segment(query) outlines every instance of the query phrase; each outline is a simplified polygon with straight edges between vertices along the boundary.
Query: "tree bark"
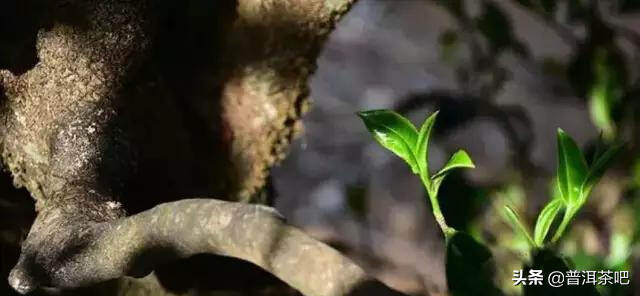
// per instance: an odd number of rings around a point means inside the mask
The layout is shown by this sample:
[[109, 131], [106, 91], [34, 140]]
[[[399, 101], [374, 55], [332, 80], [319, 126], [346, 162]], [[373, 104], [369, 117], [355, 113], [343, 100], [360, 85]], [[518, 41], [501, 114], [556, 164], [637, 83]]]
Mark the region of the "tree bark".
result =
[[203, 252], [231, 256], [255, 263], [308, 295], [354, 295], [375, 289], [392, 293], [386, 286], [366, 276], [360, 268], [327, 246], [303, 234], [259, 206], [208, 200], [185, 200], [153, 207], [186, 196], [220, 196], [235, 202], [257, 202], [271, 166], [283, 158], [290, 140], [301, 130], [300, 117], [307, 106], [308, 82], [324, 39], [355, 0], [232, 0], [220, 1], [30, 0], [23, 2], [37, 12], [13, 19], [13, 27], [22, 30], [29, 48], [37, 49], [38, 64], [13, 65], [0, 74], [0, 153], [17, 186], [26, 188], [35, 199], [38, 215], [22, 248], [22, 254], [9, 280], [17, 291], [27, 292], [39, 286], [77, 287], [127, 275], [145, 275], [158, 263]]
[[[54, 270], [45, 270], [47, 282], [37, 282], [29, 273], [39, 267], [32, 266], [37, 259], [24, 254], [10, 275], [10, 284], [19, 291], [28, 292], [39, 285], [49, 285], [59, 287], [74, 287], [90, 285], [130, 274], [141, 276], [146, 275], [156, 265], [165, 261], [206, 253], [234, 257], [254, 263], [283, 280], [307, 296], [369, 295], [374, 292], [378, 295], [400, 295], [369, 276], [359, 267], [335, 250], [305, 234], [297, 228], [287, 225], [274, 209], [265, 206], [205, 199], [187, 199], [158, 206], [145, 212], [115, 221], [88, 225], [82, 231], [74, 233], [38, 233], [39, 237], [31, 237], [29, 244], [38, 241], [59, 242], [68, 247], [72, 247], [75, 241], [83, 241], [80, 236], [92, 236], [90, 242], [79, 251], [71, 250], [72, 255], [57, 264]], [[66, 220], [62, 211], [40, 213], [38, 220], [49, 220], [48, 224]]]

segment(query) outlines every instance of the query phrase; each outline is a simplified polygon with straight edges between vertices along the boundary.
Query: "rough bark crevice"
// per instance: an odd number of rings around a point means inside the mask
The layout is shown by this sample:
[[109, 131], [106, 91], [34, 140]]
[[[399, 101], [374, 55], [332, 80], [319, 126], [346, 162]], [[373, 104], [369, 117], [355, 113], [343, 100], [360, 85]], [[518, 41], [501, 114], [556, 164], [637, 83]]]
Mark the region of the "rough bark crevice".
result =
[[[264, 185], [270, 167], [283, 158], [291, 139], [301, 131], [300, 117], [304, 111], [309, 94], [308, 79], [315, 69], [315, 61], [324, 40], [339, 18], [352, 5], [352, 0], [284, 1], [251, 0], [237, 1], [76, 1], [46, 0], [65, 3], [47, 23], [53, 24], [40, 32], [35, 42], [40, 62], [27, 73], [18, 76], [0, 70], [0, 80], [7, 98], [1, 102], [0, 148], [4, 162], [13, 174], [16, 185], [26, 187], [42, 205], [67, 182], [77, 182], [76, 177], [94, 175], [92, 187], [102, 187], [116, 201], [124, 191], [144, 200], [151, 196], [169, 201], [178, 196], [215, 195], [232, 200], [251, 201]], [[52, 161], [59, 161], [55, 168], [70, 168], [86, 164], [71, 176], [53, 169]], [[153, 189], [144, 186], [151, 182], [171, 184], [171, 188]], [[154, 205], [132, 205], [130, 212], [138, 212]], [[78, 15], [81, 21], [65, 21], [68, 14]], [[63, 164], [55, 150], [64, 152]], [[86, 145], [75, 145], [75, 139], [82, 139]]]
[[[229, 256], [252, 262], [308, 295], [369, 295], [372, 289], [394, 295], [386, 286], [371, 278], [343, 255], [286, 224], [269, 209], [240, 202], [253, 201], [265, 182], [270, 167], [283, 158], [292, 137], [301, 129], [300, 119], [309, 95], [308, 79], [315, 69], [315, 62], [323, 41], [354, 0], [231, 0], [219, 1], [197, 0], [180, 1], [76, 0], [11, 0], [37, 13], [10, 19], [13, 27], [24, 31], [25, 44], [36, 52], [23, 65], [0, 65], [12, 71], [0, 70], [0, 154], [16, 185], [27, 189], [36, 201], [37, 216], [23, 245], [20, 258], [9, 279], [17, 291], [27, 292], [40, 286], [79, 287], [129, 275], [143, 276], [161, 263], [202, 253]], [[185, 196], [220, 196], [238, 203], [209, 200], [172, 201]]]

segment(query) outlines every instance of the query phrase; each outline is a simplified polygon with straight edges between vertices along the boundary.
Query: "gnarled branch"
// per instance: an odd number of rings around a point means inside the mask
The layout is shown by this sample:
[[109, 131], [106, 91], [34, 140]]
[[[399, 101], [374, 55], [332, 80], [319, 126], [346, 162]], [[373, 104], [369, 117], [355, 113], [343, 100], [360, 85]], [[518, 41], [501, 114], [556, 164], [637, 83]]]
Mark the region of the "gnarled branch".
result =
[[[51, 247], [65, 246], [43, 255], [42, 244], [36, 243], [39, 249], [31, 249], [29, 244], [25, 245], [19, 261], [10, 274], [9, 282], [18, 292], [27, 293], [40, 286], [75, 287], [88, 285], [127, 275], [142, 276], [161, 263], [202, 253], [206, 253], [234, 257], [254, 263], [286, 282], [306, 295], [315, 296], [368, 295], [374, 291], [378, 295], [402, 295], [369, 276], [357, 265], [327, 245], [310, 237], [300, 230], [287, 224], [273, 209], [264, 206], [207, 199], [189, 199], [163, 204], [142, 213], [110, 222], [94, 223], [73, 231], [38, 233], [39, 228], [59, 228], [58, 221], [67, 221], [64, 211], [41, 213], [36, 221], [27, 241], [32, 242], [48, 241]], [[87, 241], [78, 237], [92, 236], [88, 244], [81, 246], [58, 242]], [[41, 262], [46, 257], [49, 261]]]
[[[77, 287], [127, 275], [142, 276], [162, 262], [201, 253], [232, 256], [255, 263], [308, 295], [349, 295], [373, 286], [392, 293], [382, 284], [366, 276], [360, 268], [334, 250], [309, 237], [258, 206], [191, 199], [147, 209], [178, 196], [223, 196], [234, 201], [256, 201], [271, 166], [282, 158], [291, 139], [299, 130], [309, 91], [308, 81], [325, 38], [355, 0], [194, 0], [186, 1], [164, 0], [120, 1], [102, 0], [72, 1], [30, 1], [42, 14], [14, 20], [27, 23], [10, 26], [25, 29], [36, 61], [0, 72], [0, 156], [18, 186], [25, 187], [36, 200], [38, 215], [22, 248], [21, 258], [10, 276], [12, 286], [23, 293], [40, 286]], [[140, 214], [125, 217], [125, 212]]]

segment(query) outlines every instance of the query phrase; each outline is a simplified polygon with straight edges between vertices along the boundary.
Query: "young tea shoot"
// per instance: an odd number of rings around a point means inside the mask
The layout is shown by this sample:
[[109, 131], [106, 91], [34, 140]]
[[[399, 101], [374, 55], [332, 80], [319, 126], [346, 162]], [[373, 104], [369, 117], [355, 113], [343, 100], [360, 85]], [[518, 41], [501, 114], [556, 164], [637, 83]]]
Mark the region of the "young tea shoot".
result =
[[[463, 231], [458, 231], [448, 226], [439, 206], [438, 195], [439, 189], [446, 176], [453, 170], [463, 168], [474, 168], [474, 164], [468, 154], [462, 150], [455, 152], [441, 169], [432, 174], [429, 169], [428, 156], [429, 142], [438, 112], [434, 113], [426, 119], [419, 130], [408, 120], [395, 112], [387, 110], [374, 110], [359, 113], [366, 126], [378, 143], [394, 153], [405, 161], [414, 173], [419, 176], [429, 197], [435, 219], [445, 235], [446, 241], [446, 256], [445, 260], [447, 284], [451, 295], [474, 295], [481, 291], [487, 296], [499, 296], [503, 295], [493, 282], [492, 275], [495, 267], [491, 251], [485, 246]], [[467, 277], [472, 273], [474, 277]]]
[[613, 145], [606, 150], [598, 149], [589, 167], [582, 152], [573, 139], [562, 130], [558, 128], [557, 137], [557, 152], [558, 156], [556, 185], [558, 194], [551, 199], [542, 210], [537, 219], [532, 237], [525, 225], [514, 210], [506, 205], [504, 209], [508, 222], [514, 230], [527, 238], [533, 248], [544, 248], [545, 241], [553, 223], [561, 212], [564, 213], [559, 225], [551, 239], [551, 243], [556, 243], [561, 237], [571, 221], [586, 202], [593, 187], [600, 179], [615, 157], [622, 150], [622, 145]]
[[455, 233], [455, 229], [448, 226], [441, 211], [438, 199], [438, 191], [445, 177], [453, 170], [463, 168], [475, 168], [474, 164], [468, 154], [463, 150], [459, 150], [453, 154], [445, 165], [433, 175], [429, 170], [428, 156], [429, 142], [432, 131], [438, 112], [435, 112], [424, 121], [419, 130], [407, 119], [401, 115], [391, 110], [372, 110], [358, 113], [369, 131], [380, 145], [389, 150], [405, 161], [411, 169], [414, 174], [418, 175], [424, 186], [429, 197], [435, 219], [447, 238]]

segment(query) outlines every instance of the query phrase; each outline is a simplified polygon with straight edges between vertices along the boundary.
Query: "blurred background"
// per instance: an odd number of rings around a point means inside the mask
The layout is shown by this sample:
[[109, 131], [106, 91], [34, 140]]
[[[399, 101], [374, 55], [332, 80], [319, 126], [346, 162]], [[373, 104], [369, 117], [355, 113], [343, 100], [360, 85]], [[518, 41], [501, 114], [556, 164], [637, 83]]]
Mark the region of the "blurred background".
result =
[[604, 177], [560, 244], [560, 250], [581, 270], [630, 270], [633, 283], [629, 288], [602, 287], [603, 295], [640, 295], [640, 149], [640, 106], [637, 99], [640, 92], [640, 1], [522, 0], [361, 0], [341, 22], [323, 51], [312, 85], [313, 105], [305, 120], [305, 133], [292, 146], [290, 156], [272, 172], [278, 209], [295, 224], [338, 247], [392, 287], [417, 295], [445, 295], [444, 240], [433, 218], [424, 188], [401, 160], [377, 145], [354, 112], [371, 109], [392, 108], [419, 124], [434, 110], [440, 110], [430, 153], [430, 163], [439, 168], [458, 147], [468, 151], [478, 168], [448, 177], [439, 196], [448, 224], [467, 231], [491, 247], [496, 263], [496, 281], [513, 296], [521, 293], [511, 280], [513, 273], [527, 259], [526, 242], [512, 231], [496, 209], [505, 202], [516, 206], [530, 226], [551, 195], [556, 166], [556, 129], [562, 128], [577, 141], [589, 157], [598, 138], [609, 143], [624, 141], [627, 147]]

